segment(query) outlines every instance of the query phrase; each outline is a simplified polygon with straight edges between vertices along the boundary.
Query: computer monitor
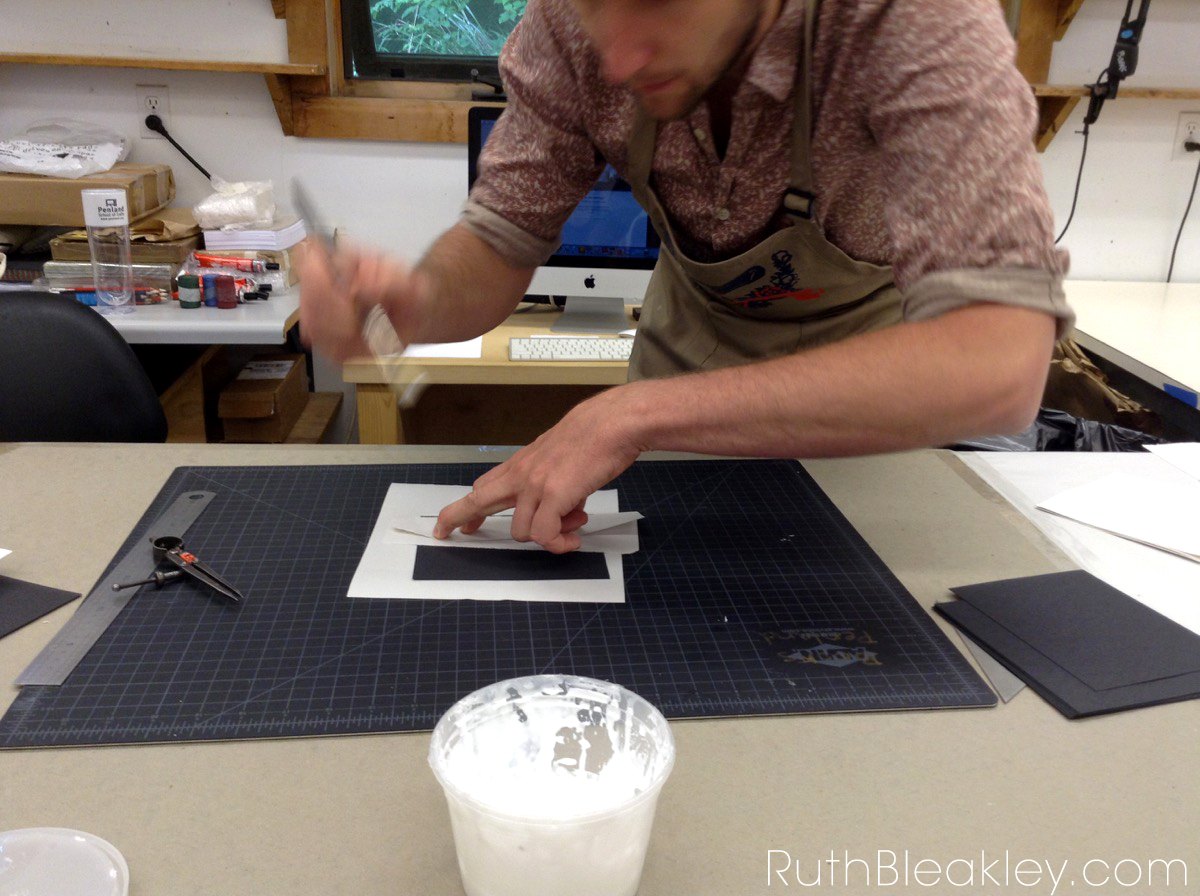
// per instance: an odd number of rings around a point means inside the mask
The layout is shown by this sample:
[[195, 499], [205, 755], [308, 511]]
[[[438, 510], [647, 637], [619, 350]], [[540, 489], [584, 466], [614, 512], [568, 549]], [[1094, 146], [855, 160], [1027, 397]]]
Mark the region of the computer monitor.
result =
[[[659, 252], [659, 239], [645, 211], [638, 205], [627, 182], [621, 179], [610, 165], [606, 169], [564, 225], [561, 244], [547, 262], [538, 268], [529, 288], [529, 296], [546, 296], [564, 307], [564, 313], [551, 329], [562, 332], [615, 333], [628, 327], [624, 306], [641, 303]], [[499, 106], [477, 106], [469, 109], [468, 166], [469, 187], [477, 178], [479, 154], [503, 108]]]

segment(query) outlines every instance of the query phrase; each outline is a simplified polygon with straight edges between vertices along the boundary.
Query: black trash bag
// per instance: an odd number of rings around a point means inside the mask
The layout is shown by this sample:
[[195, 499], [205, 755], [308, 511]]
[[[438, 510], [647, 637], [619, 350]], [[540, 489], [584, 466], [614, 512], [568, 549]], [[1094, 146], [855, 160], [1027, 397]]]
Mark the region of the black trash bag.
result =
[[957, 443], [951, 447], [956, 450], [1095, 452], [1128, 452], [1142, 450], [1145, 445], [1163, 444], [1165, 440], [1140, 431], [1117, 425], [1082, 419], [1062, 411], [1044, 408], [1039, 411], [1033, 424], [1023, 431], [1014, 435], [985, 437]]

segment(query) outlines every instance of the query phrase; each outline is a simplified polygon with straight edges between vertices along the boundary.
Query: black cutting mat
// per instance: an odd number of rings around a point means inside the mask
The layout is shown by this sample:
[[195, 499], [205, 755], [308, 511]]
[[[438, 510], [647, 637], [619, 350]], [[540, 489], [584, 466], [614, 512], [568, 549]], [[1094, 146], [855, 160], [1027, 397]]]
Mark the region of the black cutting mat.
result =
[[61, 687], [25, 686], [0, 724], [0, 747], [244, 739], [430, 729], [447, 707], [473, 689], [500, 679], [543, 672], [572, 673], [616, 681], [648, 698], [670, 718], [993, 705], [996, 697], [800, 466], [790, 461], [700, 461], [639, 461], [617, 480], [622, 509], [640, 509], [641, 552], [624, 557], [626, 604], [577, 604], [347, 599], [347, 589], [391, 482], [470, 484], [486, 465], [414, 465], [178, 468], [117, 556], [183, 491], [210, 490], [217, 496], [186, 535], [187, 546], [247, 594], [240, 609], [220, 604], [189, 581], [141, 590]]

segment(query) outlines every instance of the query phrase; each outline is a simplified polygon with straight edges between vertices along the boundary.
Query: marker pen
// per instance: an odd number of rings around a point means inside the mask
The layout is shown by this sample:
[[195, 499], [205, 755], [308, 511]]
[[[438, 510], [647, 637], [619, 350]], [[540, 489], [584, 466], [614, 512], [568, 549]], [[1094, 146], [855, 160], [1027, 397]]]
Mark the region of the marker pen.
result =
[[257, 259], [221, 256], [207, 253], [192, 253], [199, 267], [223, 267], [245, 272], [253, 272], [258, 273], [281, 269], [277, 262], [269, 262]]

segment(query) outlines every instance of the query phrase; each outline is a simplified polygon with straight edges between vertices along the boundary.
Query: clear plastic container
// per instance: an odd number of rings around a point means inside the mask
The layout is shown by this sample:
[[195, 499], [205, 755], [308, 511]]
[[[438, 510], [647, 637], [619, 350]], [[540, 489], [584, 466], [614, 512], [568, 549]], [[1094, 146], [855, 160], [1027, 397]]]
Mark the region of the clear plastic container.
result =
[[633, 896], [638, 889], [659, 793], [674, 764], [674, 741], [665, 719], [651, 703], [614, 683], [573, 676], [546, 675], [507, 680], [472, 693], [447, 711], [433, 731], [428, 761], [445, 792], [463, 886], [468, 896]]
[[135, 308], [134, 277], [131, 255], [127, 198], [126, 191], [121, 189], [90, 189], [81, 192], [92, 267], [97, 309], [103, 313], [131, 313]]

